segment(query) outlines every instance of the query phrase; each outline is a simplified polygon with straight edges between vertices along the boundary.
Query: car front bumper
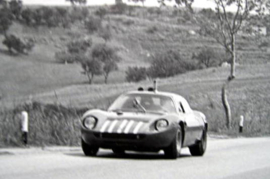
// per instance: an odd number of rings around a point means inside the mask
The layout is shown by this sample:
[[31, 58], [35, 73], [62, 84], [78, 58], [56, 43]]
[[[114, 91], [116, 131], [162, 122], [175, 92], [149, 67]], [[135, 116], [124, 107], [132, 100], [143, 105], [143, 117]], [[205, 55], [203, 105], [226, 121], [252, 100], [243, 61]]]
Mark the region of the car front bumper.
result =
[[126, 134], [120, 133], [122, 134], [114, 133], [104, 133], [92, 131], [82, 128], [82, 140], [89, 145], [97, 147], [110, 149], [115, 148], [119, 148], [124, 150], [147, 151], [159, 151], [157, 150], [163, 149], [169, 146], [175, 138], [175, 133], [176, 135], [177, 128], [173, 127], [163, 131], [144, 134]]

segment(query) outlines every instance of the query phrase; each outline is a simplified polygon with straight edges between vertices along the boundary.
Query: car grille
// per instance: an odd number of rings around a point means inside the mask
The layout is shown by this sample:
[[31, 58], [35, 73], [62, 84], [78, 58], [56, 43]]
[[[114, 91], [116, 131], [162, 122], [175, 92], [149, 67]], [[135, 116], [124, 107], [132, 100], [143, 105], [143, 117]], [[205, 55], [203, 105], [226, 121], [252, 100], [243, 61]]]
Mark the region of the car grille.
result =
[[146, 135], [142, 134], [125, 134], [109, 133], [94, 133], [95, 137], [105, 139], [110, 139], [125, 140], [135, 140], [144, 139]]

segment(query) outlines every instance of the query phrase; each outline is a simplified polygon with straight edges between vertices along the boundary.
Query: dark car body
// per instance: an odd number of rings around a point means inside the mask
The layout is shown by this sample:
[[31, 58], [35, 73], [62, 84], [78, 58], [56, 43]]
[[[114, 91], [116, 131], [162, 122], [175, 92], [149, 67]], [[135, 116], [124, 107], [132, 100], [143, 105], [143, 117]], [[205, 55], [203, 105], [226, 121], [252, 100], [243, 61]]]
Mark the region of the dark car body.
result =
[[156, 152], [160, 150], [164, 150], [166, 156], [170, 158], [177, 158], [180, 154], [181, 147], [189, 147], [192, 155], [203, 155], [206, 149], [207, 125], [205, 115], [198, 111], [192, 110], [186, 100], [182, 97], [176, 94], [164, 92], [150, 91], [133, 91], [124, 94], [117, 98], [107, 111], [96, 109], [87, 111], [82, 118], [82, 125], [81, 129], [82, 137], [82, 148], [85, 154], [86, 155], [95, 156], [99, 148], [111, 149], [116, 153], [124, 153], [125, 150], [142, 151], [151, 151]]

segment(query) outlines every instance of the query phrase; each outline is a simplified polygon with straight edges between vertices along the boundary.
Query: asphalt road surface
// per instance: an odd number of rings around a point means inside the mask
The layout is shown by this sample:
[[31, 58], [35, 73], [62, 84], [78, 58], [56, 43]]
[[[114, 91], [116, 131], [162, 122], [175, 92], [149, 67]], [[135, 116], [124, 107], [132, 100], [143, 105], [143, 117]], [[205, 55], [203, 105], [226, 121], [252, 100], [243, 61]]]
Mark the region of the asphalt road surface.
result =
[[62, 179], [100, 179], [104, 178], [121, 179], [170, 178], [193, 179], [270, 179], [270, 138], [239, 138], [235, 139], [212, 139], [208, 141], [208, 148], [204, 157], [192, 157], [187, 149], [183, 149], [181, 157], [176, 160], [164, 159], [162, 152], [157, 154], [133, 153], [129, 153], [124, 156], [116, 156], [109, 150], [101, 150], [96, 157], [85, 157], [80, 149], [69, 151], [46, 151], [26, 152], [30, 150], [25, 148], [25, 152], [17, 153], [2, 152], [0, 156], [0, 179]]

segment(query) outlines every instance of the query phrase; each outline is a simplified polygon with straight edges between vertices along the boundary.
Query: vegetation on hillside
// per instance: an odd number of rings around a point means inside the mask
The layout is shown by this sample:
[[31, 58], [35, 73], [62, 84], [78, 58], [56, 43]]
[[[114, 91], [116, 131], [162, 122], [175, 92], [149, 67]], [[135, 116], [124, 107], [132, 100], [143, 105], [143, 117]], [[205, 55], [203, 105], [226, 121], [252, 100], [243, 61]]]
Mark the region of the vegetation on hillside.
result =
[[[193, 9], [193, 0], [175, 1], [177, 6], [173, 8], [165, 6], [157, 7], [150, 7], [130, 6], [120, 1], [111, 6], [89, 7], [83, 5], [85, 1], [79, 7], [80, 1], [69, 1], [75, 5], [71, 7], [25, 7], [20, 0], [12, 0], [10, 4], [0, 5], [0, 40], [4, 43], [0, 44], [0, 90], [1, 110], [0, 119], [3, 141], [2, 145], [20, 145], [18, 128], [17, 115], [21, 109], [28, 108], [33, 123], [30, 142], [35, 145], [47, 145], [51, 144], [64, 145], [77, 145], [78, 129], [77, 122], [80, 115], [77, 108], [100, 107], [105, 108], [115, 97], [123, 92], [134, 89], [140, 86], [149, 86], [151, 79], [159, 77], [160, 89], [181, 94], [191, 102], [193, 108], [199, 109], [205, 113], [208, 119], [211, 132], [236, 135], [239, 115], [244, 115], [247, 121], [244, 135], [269, 135], [269, 127], [267, 106], [269, 105], [269, 79], [270, 38], [259, 31], [256, 27], [269, 27], [269, 14], [264, 14], [246, 16], [241, 23], [241, 27], [235, 37], [234, 48], [237, 52], [234, 56], [235, 75], [229, 74], [233, 56], [230, 50], [225, 51], [220, 44], [222, 33], [217, 40], [211, 37], [216, 36], [213, 26], [219, 29], [228, 30], [228, 26], [218, 25], [221, 21], [217, 17], [218, 12], [210, 9]], [[225, 128], [225, 118], [221, 103], [220, 90], [228, 76], [238, 76], [228, 87], [228, 99], [231, 103], [231, 130]], [[227, 20], [233, 20], [234, 15], [237, 15], [236, 21], [241, 20], [239, 15], [226, 11]], [[19, 108], [18, 104], [33, 98], [40, 102], [32, 102]], [[43, 135], [47, 137], [41, 144], [37, 140]], [[69, 139], [62, 135], [69, 130]], [[224, 41], [228, 49], [233, 46]], [[39, 125], [43, 126], [46, 131], [41, 130]], [[49, 129], [46, 128], [53, 125], [57, 127]], [[225, 20], [225, 16], [221, 14], [220, 18]], [[224, 61], [225, 67], [219, 67]], [[166, 0], [159, 3], [166, 4]], [[8, 127], [12, 132], [7, 132]], [[14, 127], [10, 122], [14, 122]]]

